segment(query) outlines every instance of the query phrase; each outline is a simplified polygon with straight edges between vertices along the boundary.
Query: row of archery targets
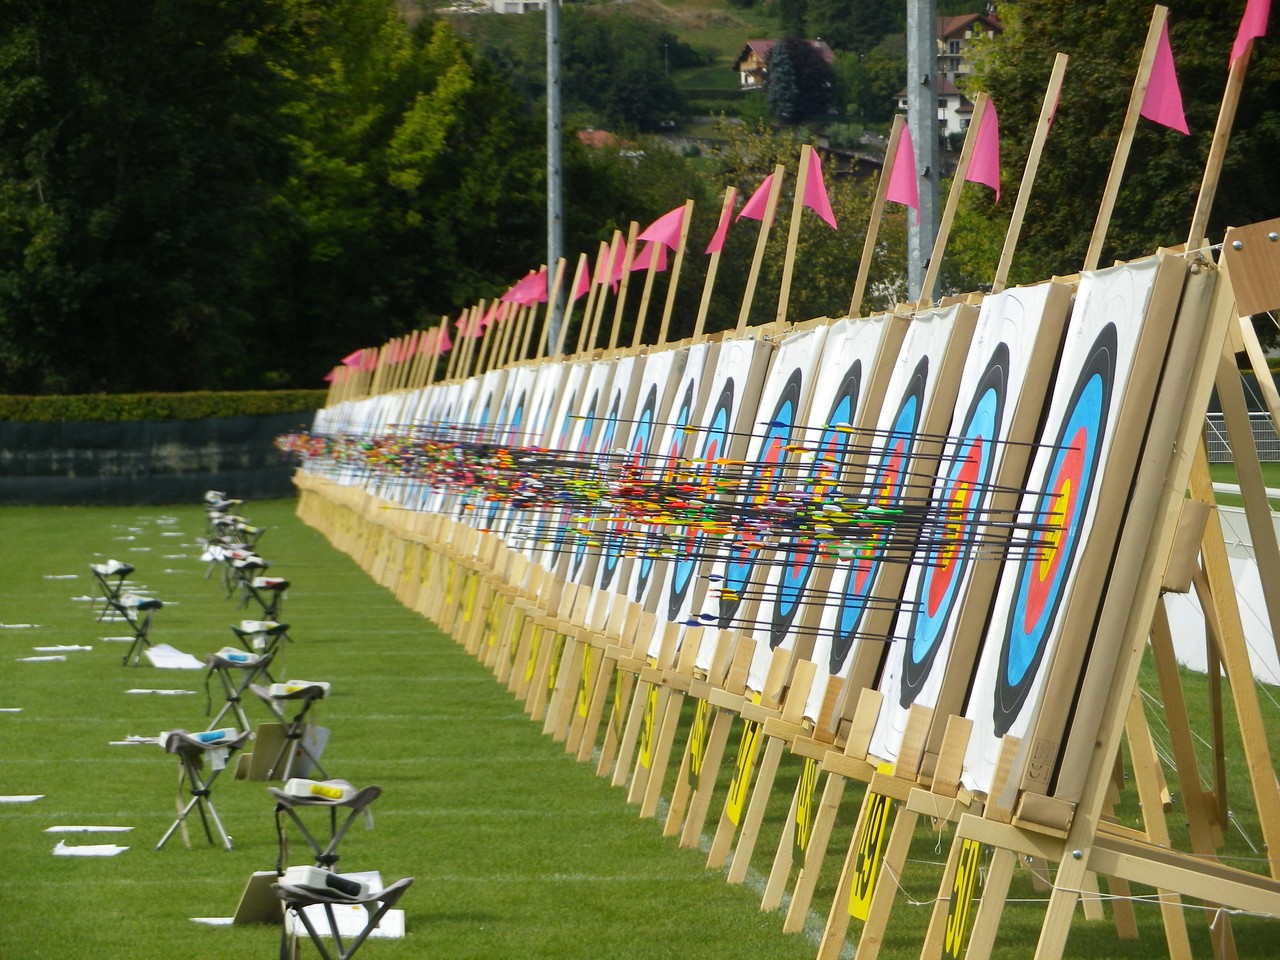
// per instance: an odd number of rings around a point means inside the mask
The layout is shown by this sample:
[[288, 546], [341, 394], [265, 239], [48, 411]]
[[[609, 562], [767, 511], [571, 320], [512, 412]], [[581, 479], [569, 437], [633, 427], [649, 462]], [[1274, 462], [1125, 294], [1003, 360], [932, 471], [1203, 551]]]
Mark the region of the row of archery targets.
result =
[[[1016, 865], [1050, 865], [1036, 956], [1060, 957], [1077, 910], [1095, 917], [1104, 877], [1120, 936], [1136, 935], [1131, 897], [1157, 901], [1169, 956], [1192, 956], [1187, 909], [1207, 907], [1215, 954], [1235, 954], [1230, 914], [1280, 915], [1280, 798], [1213, 499], [1201, 429], [1215, 385], [1226, 416], [1275, 635], [1280, 636], [1280, 558], [1234, 356], [1263, 361], [1247, 315], [1280, 305], [1280, 242], [1276, 221], [1229, 231], [1221, 247], [1173, 251], [1064, 278], [863, 317], [774, 324], [649, 348], [582, 352], [566, 359], [493, 362], [479, 373], [406, 387], [390, 373], [373, 396], [337, 390], [309, 433], [281, 443], [301, 455], [299, 515], [485, 662], [568, 751], [594, 765], [683, 845], [708, 844], [709, 863], [740, 883], [758, 860], [765, 909], [786, 909], [785, 930], [800, 931], [811, 912], [828, 908], [818, 955], [838, 957], [857, 917], [857, 955], [874, 957], [909, 898], [899, 891], [917, 830], [933, 830], [950, 845], [920, 955], [988, 956], [996, 940]], [[1161, 596], [1194, 589], [1205, 611], [1210, 648], [1230, 688], [1263, 849], [1255, 863], [1228, 865], [1218, 854], [1227, 820], [1222, 779], [1206, 790]], [[1161, 762], [1137, 684], [1144, 656], [1155, 666], [1172, 763]], [[865, 787], [846, 849], [831, 842], [848, 784]], [[771, 860], [756, 849], [775, 796], [789, 808]], [[1167, 819], [1175, 781], [1187, 849], [1175, 849]], [[840, 867], [830, 903], [818, 903], [819, 877], [828, 859]], [[1115, 813], [1135, 792], [1142, 809], [1136, 822]]]

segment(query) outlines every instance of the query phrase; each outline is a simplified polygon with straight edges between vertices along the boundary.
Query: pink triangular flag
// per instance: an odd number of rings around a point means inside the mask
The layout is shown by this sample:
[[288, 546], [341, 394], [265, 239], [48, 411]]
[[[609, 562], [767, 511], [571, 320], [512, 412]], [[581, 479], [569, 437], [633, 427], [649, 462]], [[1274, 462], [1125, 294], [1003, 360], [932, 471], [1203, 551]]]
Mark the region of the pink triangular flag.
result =
[[732, 219], [732, 204], [728, 204], [724, 208], [717, 228], [705, 251], [707, 255], [720, 252], [723, 248]]
[[597, 284], [604, 284], [608, 279], [608, 273], [611, 248], [606, 246], [599, 250], [592, 274], [592, 281]]
[[823, 178], [820, 161], [817, 152], [811, 149], [809, 153], [808, 168], [802, 205], [811, 209], [834, 230], [837, 229], [837, 223], [831, 207]]
[[920, 208], [914, 149], [909, 129], [905, 125], [901, 132], [886, 191], [886, 199], [903, 204], [915, 210], [917, 225], [920, 221]]
[[1229, 65], [1234, 65], [1235, 61], [1244, 53], [1246, 47], [1250, 41], [1265, 36], [1269, 16], [1270, 0], [1248, 0], [1231, 53]]
[[322, 379], [325, 382], [334, 383], [337, 379], [337, 370], [334, 370], [325, 375]]
[[988, 101], [975, 137], [974, 146], [965, 180], [987, 185], [995, 191], [997, 202], [1000, 197], [999, 125], [994, 101]]
[[417, 350], [418, 353], [435, 354], [439, 331], [435, 327], [433, 329], [426, 331], [420, 339]]
[[1168, 36], [1167, 20], [1163, 25], [1140, 114], [1141, 116], [1185, 134], [1189, 133], [1184, 114], [1182, 99], [1176, 75], [1173, 57]]
[[651, 262], [654, 258], [654, 251], [657, 250], [657, 263], [655, 267], [655, 272], [663, 272], [668, 268], [667, 255], [667, 249], [664, 244], [656, 242], [647, 242], [630, 266], [632, 271], [648, 270]]
[[578, 283], [573, 295], [575, 301], [582, 298], [589, 292], [592, 280], [590, 271], [583, 269]]
[[662, 244], [673, 250], [677, 249], [683, 224], [685, 205], [682, 204], [656, 220], [638, 236], [638, 240]]
[[360, 367], [365, 349], [361, 348], [351, 353], [342, 359], [341, 362], [344, 366], [353, 367]]
[[771, 189], [773, 184], [774, 174], [767, 175], [739, 213], [737, 219], [745, 218], [763, 221]]
[[437, 340], [435, 349], [436, 355], [440, 355], [450, 351], [453, 347], [453, 343], [451, 340], [447, 323], [440, 328], [440, 335]]

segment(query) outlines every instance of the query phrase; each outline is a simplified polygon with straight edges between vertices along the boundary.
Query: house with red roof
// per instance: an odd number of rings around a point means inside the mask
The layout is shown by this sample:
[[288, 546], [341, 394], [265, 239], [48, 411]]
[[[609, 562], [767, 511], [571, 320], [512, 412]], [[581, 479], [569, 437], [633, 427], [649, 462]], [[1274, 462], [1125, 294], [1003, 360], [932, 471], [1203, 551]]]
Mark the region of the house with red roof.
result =
[[[732, 69], [740, 74], [740, 86], [742, 90], [762, 89], [767, 85], [768, 63], [777, 39], [753, 39], [748, 40], [733, 63]], [[834, 53], [826, 43], [820, 40], [805, 40], [822, 58], [829, 65], [834, 63]]]

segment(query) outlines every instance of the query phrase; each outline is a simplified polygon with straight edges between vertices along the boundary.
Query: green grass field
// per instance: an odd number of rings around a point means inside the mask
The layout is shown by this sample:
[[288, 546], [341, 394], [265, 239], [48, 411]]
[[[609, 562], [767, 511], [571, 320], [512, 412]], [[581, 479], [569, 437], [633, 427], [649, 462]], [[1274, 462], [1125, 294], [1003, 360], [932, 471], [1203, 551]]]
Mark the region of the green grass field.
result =
[[[247, 504], [249, 519], [269, 528], [260, 550], [292, 584], [283, 612], [296, 642], [286, 649], [284, 675], [333, 682], [316, 718], [334, 731], [324, 757], [331, 776], [384, 787], [371, 833], [357, 826], [343, 843], [342, 869], [380, 869], [385, 880], [417, 878], [404, 900], [408, 937], [365, 944], [360, 956], [454, 958], [810, 958], [817, 952], [813, 935], [783, 935], [780, 915], [759, 913], [760, 875], [769, 869], [799, 765], [785, 760], [746, 885], [728, 886], [723, 871], [704, 869], [705, 852], [679, 849], [588, 766], [568, 757], [481, 664], [411, 611], [293, 517], [292, 501]], [[0, 795], [43, 794], [34, 804], [0, 804], [0, 848], [7, 856], [0, 892], [10, 914], [0, 926], [0, 958], [276, 957], [277, 932], [269, 927], [209, 928], [188, 918], [231, 915], [249, 873], [273, 868], [277, 852], [272, 802], [263, 783], [219, 778], [214, 800], [236, 842], [232, 853], [207, 845], [194, 822], [192, 850], [175, 837], [162, 852], [152, 848], [173, 818], [177, 763], [154, 745], [111, 746], [111, 740], [207, 726], [204, 673], [122, 667], [123, 646], [98, 639], [120, 631], [71, 598], [94, 592], [87, 564], [112, 556], [136, 564], [138, 579], [171, 604], [157, 614], [152, 639], [200, 656], [235, 641], [227, 626], [245, 616], [198, 559], [204, 514], [198, 509], [0, 508], [7, 548], [0, 557], [0, 623], [39, 623], [38, 628], [0, 628], [0, 708], [22, 708], [0, 714]], [[916, 838], [891, 923], [885, 957], [915, 957], [950, 836], [926, 826]], [[1157, 911], [1139, 904], [1142, 940], [1118, 941], [1110, 921], [1080, 922], [1070, 939], [1068, 957], [1163, 957]], [[1019, 870], [995, 956], [1026, 957], [1037, 932], [1044, 894]], [[51, 825], [130, 825], [127, 835], [70, 835], [68, 843], [118, 842], [131, 848], [115, 858], [54, 858]], [[821, 928], [863, 790], [854, 786], [847, 793], [811, 919]], [[1258, 834], [1237, 760], [1228, 770], [1240, 830], [1228, 829], [1228, 854], [1255, 860]], [[1242, 957], [1266, 954], [1273, 925], [1243, 917], [1234, 924]], [[17, 662], [39, 645], [91, 644], [62, 662]], [[1208, 955], [1208, 934], [1197, 910], [1189, 919], [1197, 955]], [[130, 687], [186, 688], [193, 696], [128, 695]], [[1271, 698], [1264, 704], [1271, 732], [1280, 731], [1280, 712]], [[1137, 808], [1128, 801], [1118, 815], [1136, 826]], [[1186, 840], [1175, 808], [1170, 821], [1179, 843]], [[292, 863], [308, 862], [297, 838]], [[1197, 703], [1196, 729], [1209, 729]], [[709, 828], [724, 799], [721, 783]]]

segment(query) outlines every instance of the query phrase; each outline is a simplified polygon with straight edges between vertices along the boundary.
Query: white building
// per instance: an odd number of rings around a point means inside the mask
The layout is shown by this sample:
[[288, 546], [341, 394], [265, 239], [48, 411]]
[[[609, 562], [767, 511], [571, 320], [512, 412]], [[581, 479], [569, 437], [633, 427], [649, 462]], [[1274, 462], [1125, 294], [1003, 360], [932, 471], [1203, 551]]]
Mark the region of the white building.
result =
[[[1003, 27], [995, 16], [987, 14], [967, 14], [958, 16], [938, 17], [936, 34], [938, 115], [942, 135], [963, 134], [967, 129], [972, 115], [973, 103], [959, 90], [958, 81], [973, 73], [974, 57], [973, 43], [976, 39], [993, 37], [1002, 33]], [[898, 109], [904, 113], [907, 108], [907, 94], [905, 89], [898, 93]]]

